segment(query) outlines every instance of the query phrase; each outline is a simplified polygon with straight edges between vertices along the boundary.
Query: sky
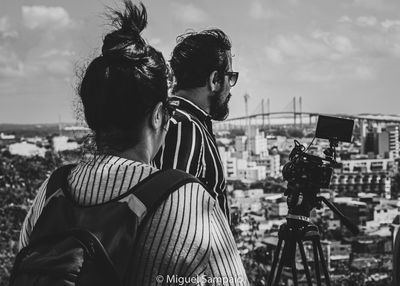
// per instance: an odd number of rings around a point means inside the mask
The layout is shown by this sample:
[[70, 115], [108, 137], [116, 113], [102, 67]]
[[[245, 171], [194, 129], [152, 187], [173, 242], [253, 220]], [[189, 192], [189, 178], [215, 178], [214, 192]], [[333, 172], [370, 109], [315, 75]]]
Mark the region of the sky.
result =
[[[351, 114], [367, 113], [400, 114], [400, 0], [250, 0], [246, 1], [226, 0], [148, 0], [143, 2], [148, 10], [148, 26], [142, 34], [147, 41], [162, 52], [169, 60], [177, 36], [189, 30], [199, 31], [204, 29], [217, 27], [226, 32], [232, 40], [233, 70], [240, 72], [238, 84], [231, 90], [230, 118], [245, 115], [244, 94], [249, 94], [249, 114], [261, 112], [261, 101], [269, 99], [271, 111], [291, 111], [293, 97], [302, 98], [302, 111], [307, 112]], [[0, 123], [37, 123], [74, 122], [78, 103], [75, 89], [79, 81], [79, 73], [89, 61], [100, 54], [103, 36], [111, 29], [104, 14], [106, 7], [122, 7], [120, 0], [87, 0], [83, 1], [59, 0], [0, 0]]]

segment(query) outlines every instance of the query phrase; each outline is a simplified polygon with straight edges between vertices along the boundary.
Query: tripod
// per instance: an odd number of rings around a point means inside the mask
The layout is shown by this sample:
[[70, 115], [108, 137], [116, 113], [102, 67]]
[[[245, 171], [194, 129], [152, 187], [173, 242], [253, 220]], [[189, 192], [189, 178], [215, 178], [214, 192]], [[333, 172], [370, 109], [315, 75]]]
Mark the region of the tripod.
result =
[[[287, 214], [287, 224], [282, 224], [278, 233], [279, 238], [277, 248], [275, 252], [271, 269], [267, 282], [267, 286], [278, 286], [283, 267], [291, 267], [293, 278], [294, 286], [298, 286], [296, 263], [296, 249], [297, 245], [299, 248], [308, 286], [312, 286], [312, 281], [310, 271], [309, 271], [303, 243], [305, 241], [311, 241], [313, 249], [316, 281], [318, 286], [322, 285], [321, 283], [320, 262], [321, 264], [326, 286], [330, 286], [330, 279], [320, 240], [320, 235], [317, 226], [309, 222], [309, 217]], [[316, 204], [319, 205], [323, 202], [337, 215], [342, 223], [355, 235], [359, 232], [358, 228], [349, 221], [337, 208], [337, 207], [322, 196], [318, 196], [316, 199]], [[281, 257], [280, 254], [283, 242], [284, 242]]]
[[[308, 286], [313, 286], [303, 243], [305, 241], [311, 241], [312, 243], [314, 258], [315, 270], [317, 285], [321, 286], [321, 275], [319, 262], [321, 262], [322, 270], [325, 280], [326, 285], [330, 286], [330, 279], [322, 248], [320, 241], [320, 235], [317, 226], [310, 223], [297, 226], [295, 222], [292, 226], [285, 224], [281, 225], [278, 235], [279, 237], [277, 248], [274, 257], [267, 284], [269, 286], [273, 285], [278, 286], [283, 267], [291, 267], [294, 286], [298, 285], [296, 262], [296, 248], [298, 245], [300, 252], [303, 266]], [[281, 258], [280, 256], [281, 248], [282, 250]]]

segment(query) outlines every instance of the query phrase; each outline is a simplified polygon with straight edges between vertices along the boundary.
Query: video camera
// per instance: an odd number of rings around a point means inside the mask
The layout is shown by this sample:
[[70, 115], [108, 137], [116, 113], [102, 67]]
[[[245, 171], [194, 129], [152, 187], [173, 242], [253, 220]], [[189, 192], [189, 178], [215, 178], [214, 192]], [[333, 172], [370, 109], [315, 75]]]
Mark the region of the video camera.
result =
[[334, 166], [337, 164], [336, 159], [336, 149], [339, 141], [347, 142], [351, 142], [354, 121], [347, 119], [319, 115], [315, 137], [317, 138], [328, 139], [330, 143], [330, 147], [324, 151], [325, 158], [318, 157], [307, 153], [307, 149], [297, 141], [295, 139], [295, 146], [289, 156], [289, 162], [284, 165], [282, 172], [283, 177], [288, 183], [285, 193], [287, 197], [288, 210], [288, 214], [287, 218], [302, 221], [309, 222], [310, 211], [315, 207], [320, 208], [322, 197], [316, 197], [321, 188], [329, 188]]

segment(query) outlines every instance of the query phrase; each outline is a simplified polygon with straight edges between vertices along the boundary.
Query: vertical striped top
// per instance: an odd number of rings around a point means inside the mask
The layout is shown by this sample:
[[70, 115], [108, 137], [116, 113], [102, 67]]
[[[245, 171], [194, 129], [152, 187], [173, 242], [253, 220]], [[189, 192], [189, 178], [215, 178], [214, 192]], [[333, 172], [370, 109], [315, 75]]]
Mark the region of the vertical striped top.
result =
[[180, 97], [174, 96], [171, 98], [179, 103], [176, 112], [170, 121], [169, 129], [165, 139], [165, 142], [156, 156], [154, 162], [157, 167], [161, 169], [180, 169], [189, 173], [199, 178], [207, 187], [212, 197], [217, 200], [223, 212], [230, 222], [230, 217], [226, 189], [226, 183], [222, 163], [214, 135], [212, 129], [211, 117], [207, 113], [190, 101]]
[[[170, 195], [143, 223], [143, 230], [137, 237], [137, 248], [132, 267], [132, 285], [159, 285], [156, 278], [159, 274], [166, 279], [164, 284], [170, 284], [181, 279], [196, 277], [198, 282], [205, 281], [200, 279], [216, 279], [223, 282], [217, 285], [249, 285], [244, 268], [227, 221], [219, 206], [209, 193], [199, 183], [189, 183], [184, 185]], [[68, 181], [73, 196], [80, 204], [89, 205], [103, 203], [122, 195], [142, 180], [158, 170], [148, 165], [113, 156], [102, 155], [85, 158], [74, 168], [69, 176]], [[26, 246], [29, 242], [29, 237], [46, 204], [45, 197], [47, 182], [46, 180], [41, 187], [23, 224], [20, 236], [20, 248]], [[126, 197], [120, 201], [130, 200]]]

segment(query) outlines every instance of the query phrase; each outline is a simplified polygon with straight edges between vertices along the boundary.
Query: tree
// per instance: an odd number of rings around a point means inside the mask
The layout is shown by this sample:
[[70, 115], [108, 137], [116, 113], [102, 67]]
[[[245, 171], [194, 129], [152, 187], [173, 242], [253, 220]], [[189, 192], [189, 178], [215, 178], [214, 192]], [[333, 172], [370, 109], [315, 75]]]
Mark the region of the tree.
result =
[[298, 138], [302, 138], [304, 137], [304, 133], [302, 129], [294, 128], [289, 128], [288, 130], [287, 128], [287, 133], [288, 137]]

